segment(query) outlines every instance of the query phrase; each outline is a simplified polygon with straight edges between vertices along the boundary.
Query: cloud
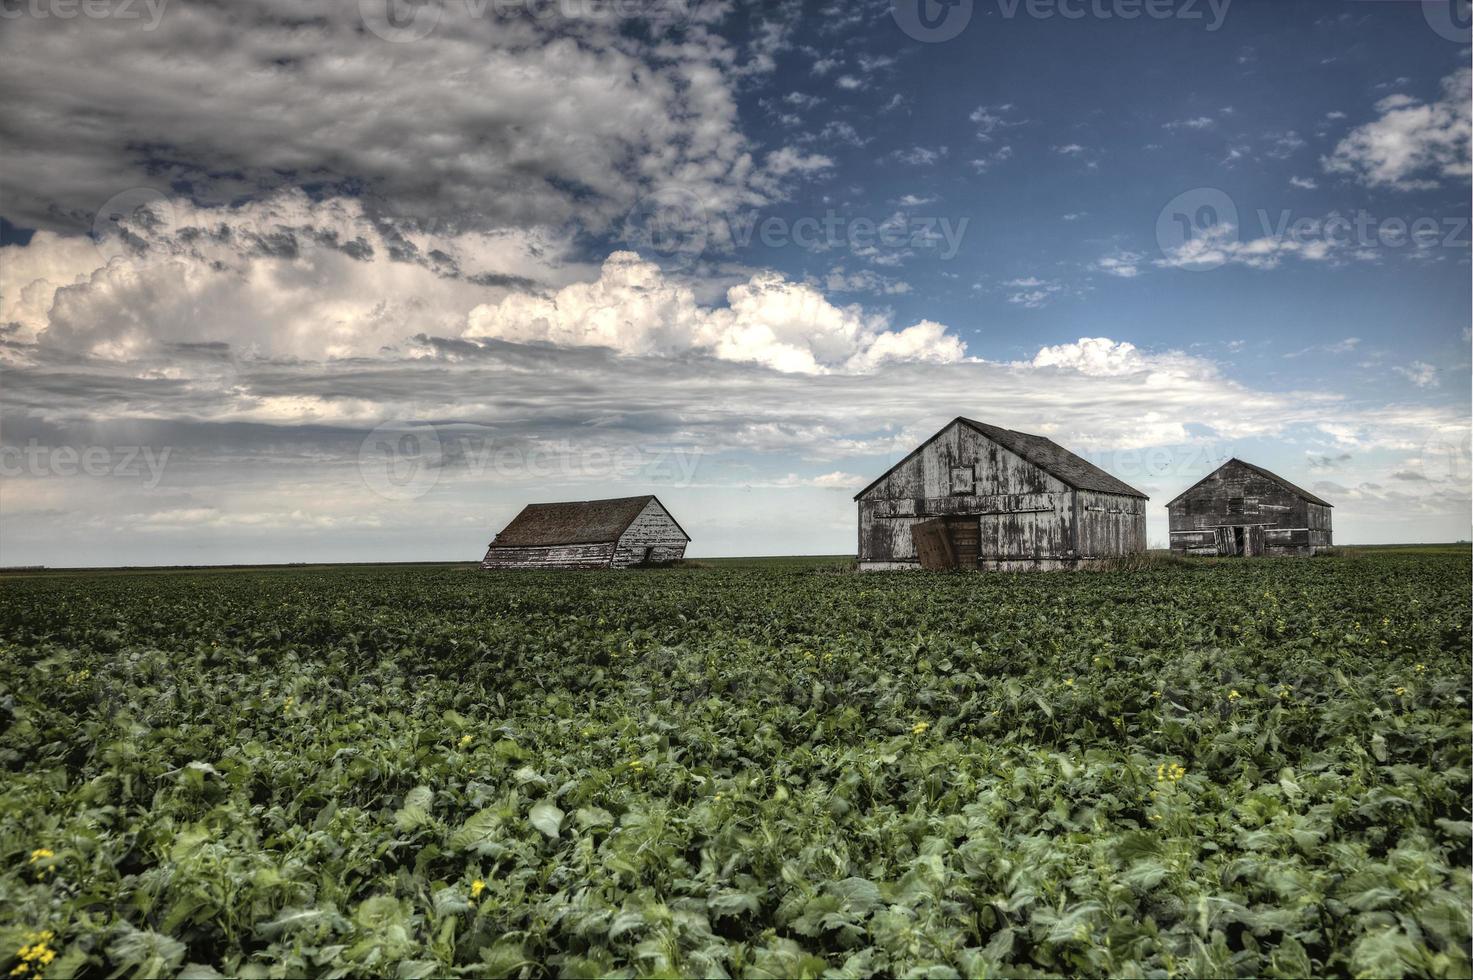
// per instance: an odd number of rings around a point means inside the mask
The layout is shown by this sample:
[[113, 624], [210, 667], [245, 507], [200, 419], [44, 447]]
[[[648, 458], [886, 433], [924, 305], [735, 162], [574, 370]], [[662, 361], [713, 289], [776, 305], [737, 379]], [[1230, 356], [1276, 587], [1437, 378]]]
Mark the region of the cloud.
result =
[[1184, 128], [1198, 130], [1209, 128], [1215, 125], [1215, 120], [1207, 115], [1185, 119], [1172, 121], [1163, 124], [1163, 129], [1172, 130]]
[[389, 43], [365, 29], [357, 1], [320, 0], [301, 10], [272, 0], [232, 0], [228, 3], [170, 4], [154, 32], [123, 18], [18, 18], [0, 32], [0, 81], [7, 94], [0, 154], [0, 189], [10, 218], [25, 226], [77, 232], [112, 195], [138, 186], [185, 192], [201, 203], [226, 203], [305, 183], [322, 196], [360, 197], [370, 213], [419, 227], [557, 229], [573, 221], [594, 232], [612, 227], [639, 199], [677, 189], [721, 211], [779, 197], [740, 128], [735, 87], [759, 47], [772, 47], [767, 31], [739, 53], [697, 16], [684, 26], [631, 30], [628, 19], [606, 16], [538, 18], [494, 4], [444, 3], [434, 32], [412, 43]]
[[1095, 264], [1095, 268], [1109, 275], [1121, 278], [1135, 278], [1141, 274], [1141, 263], [1144, 258], [1143, 254], [1124, 250], [1119, 250], [1112, 254], [1101, 257]]
[[969, 120], [976, 125], [977, 138], [985, 143], [993, 141], [998, 130], [1022, 125], [1026, 121], [1014, 118], [1015, 108], [1012, 103], [995, 105], [981, 105], [968, 115]]
[[1282, 357], [1290, 359], [1316, 353], [1337, 354], [1349, 353], [1356, 350], [1362, 342], [1361, 338], [1352, 336], [1333, 343], [1314, 345], [1291, 352], [1285, 353]]
[[1415, 361], [1405, 366], [1397, 366], [1393, 369], [1405, 377], [1414, 385], [1421, 388], [1437, 387], [1439, 381], [1437, 368], [1429, 363], [1419, 361]]
[[854, 306], [835, 307], [812, 285], [791, 282], [775, 273], [762, 273], [728, 290], [725, 309], [699, 306], [690, 287], [668, 280], [657, 265], [627, 251], [611, 254], [595, 282], [572, 284], [547, 297], [519, 293], [471, 311], [465, 336], [471, 339], [550, 344], [562, 347], [604, 347], [622, 354], [671, 356], [699, 351], [722, 360], [756, 363], [785, 372], [820, 373], [836, 370], [868, 370], [889, 360], [952, 362], [965, 358], [965, 346], [941, 325], [927, 320], [893, 331], [885, 319]]
[[1160, 267], [1194, 269], [1212, 268], [1227, 264], [1235, 264], [1257, 269], [1276, 269], [1287, 256], [1314, 262], [1329, 260], [1338, 246], [1329, 238], [1308, 239], [1285, 236], [1266, 236], [1246, 241], [1237, 239], [1237, 227], [1223, 223], [1168, 249], [1163, 257], [1154, 263]]
[[1004, 285], [1012, 290], [1007, 297], [1009, 303], [1031, 309], [1036, 309], [1044, 306], [1064, 290], [1063, 284], [1055, 281], [1045, 280], [1032, 275], [1006, 281]]
[[1085, 152], [1085, 147], [1076, 143], [1067, 144], [1053, 147], [1055, 153], [1067, 156], [1079, 156]]
[[1311, 178], [1292, 176], [1289, 182], [1291, 187], [1308, 190], [1313, 190], [1318, 187], [1317, 182]]
[[1412, 190], [1436, 187], [1442, 178], [1467, 178], [1470, 174], [1470, 132], [1473, 128], [1473, 116], [1470, 112], [1470, 69], [1464, 68], [1442, 80], [1443, 97], [1434, 103], [1424, 103], [1404, 94], [1389, 95], [1375, 105], [1380, 117], [1351, 131], [1321, 163], [1326, 173], [1349, 175], [1367, 186], [1382, 186], [1397, 190]]
[[897, 150], [892, 153], [893, 158], [909, 166], [930, 166], [935, 164], [946, 156], [949, 148], [942, 146], [931, 148], [917, 145], [907, 149]]
[[972, 159], [969, 164], [977, 174], [986, 173], [994, 164], [1006, 161], [1012, 157], [1013, 151], [1011, 145], [1004, 145], [986, 156]]

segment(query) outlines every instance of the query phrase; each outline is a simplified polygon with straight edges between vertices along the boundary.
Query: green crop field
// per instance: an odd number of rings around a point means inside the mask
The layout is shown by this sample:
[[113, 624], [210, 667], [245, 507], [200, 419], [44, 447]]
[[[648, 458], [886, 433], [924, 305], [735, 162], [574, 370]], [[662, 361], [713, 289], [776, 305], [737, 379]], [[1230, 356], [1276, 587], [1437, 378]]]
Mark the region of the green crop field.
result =
[[18, 975], [507, 976], [1470, 975], [1470, 559], [1464, 550], [1367, 552], [1334, 558], [1148, 564], [1134, 571], [1029, 575], [855, 575], [835, 560], [714, 563], [646, 573], [484, 574], [448, 565], [11, 576], [0, 580], [0, 971]]

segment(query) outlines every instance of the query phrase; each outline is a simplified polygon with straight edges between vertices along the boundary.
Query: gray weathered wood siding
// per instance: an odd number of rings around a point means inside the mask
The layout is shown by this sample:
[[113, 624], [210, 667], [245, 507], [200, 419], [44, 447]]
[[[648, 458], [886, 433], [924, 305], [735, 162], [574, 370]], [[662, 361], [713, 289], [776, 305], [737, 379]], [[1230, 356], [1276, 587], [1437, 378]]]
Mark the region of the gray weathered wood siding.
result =
[[614, 541], [605, 543], [510, 547], [497, 548], [489, 552], [481, 567], [486, 569], [587, 568], [605, 568], [609, 566], [615, 550]]
[[953, 424], [865, 491], [858, 503], [858, 556], [863, 568], [906, 568], [920, 565], [910, 530], [918, 522], [949, 515], [965, 515], [978, 521], [977, 567], [990, 569], [1057, 568], [1071, 566], [1081, 558], [1111, 557], [1145, 550], [1145, 501], [1140, 498], [1074, 489], [1043, 469], [964, 424]]
[[1170, 549], [1182, 554], [1215, 555], [1220, 553], [1219, 528], [1259, 528], [1264, 555], [1309, 555], [1332, 544], [1332, 508], [1305, 499], [1282, 483], [1233, 459], [1168, 505]]
[[869, 489], [859, 503], [859, 557], [862, 562], [914, 563], [918, 561], [909, 529], [918, 521], [951, 514], [992, 514], [981, 526], [978, 557], [999, 557], [1021, 549], [1015, 542], [1026, 536], [1032, 548], [1036, 541], [1051, 552], [1068, 539], [1069, 488], [1053, 476], [965, 426], [954, 424]]
[[676, 561], [683, 557], [687, 543], [686, 537], [674, 520], [656, 500], [651, 500], [620, 537], [612, 554], [612, 567], [627, 567], [647, 561], [658, 562]]
[[1103, 558], [1142, 553], [1147, 550], [1146, 513], [1147, 500], [1095, 491], [1077, 490], [1079, 517], [1078, 556], [1083, 559]]

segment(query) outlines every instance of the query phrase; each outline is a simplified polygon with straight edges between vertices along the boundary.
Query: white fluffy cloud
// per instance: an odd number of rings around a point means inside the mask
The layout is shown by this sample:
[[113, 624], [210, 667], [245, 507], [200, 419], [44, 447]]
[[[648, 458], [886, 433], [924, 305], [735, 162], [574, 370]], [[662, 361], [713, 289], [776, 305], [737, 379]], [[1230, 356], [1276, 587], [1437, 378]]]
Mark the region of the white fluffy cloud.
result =
[[597, 281], [571, 284], [551, 295], [514, 294], [499, 302], [478, 307], [470, 313], [466, 337], [578, 347], [597, 346], [632, 355], [706, 353], [722, 360], [754, 363], [786, 372], [819, 373], [836, 370], [865, 371], [888, 361], [957, 362], [965, 357], [965, 345], [941, 325], [928, 320], [894, 331], [885, 317], [867, 313], [858, 305], [836, 306], [815, 285], [791, 282], [776, 273], [762, 272], [728, 290], [726, 307], [710, 308], [699, 305], [690, 287], [667, 277], [656, 264], [629, 252], [616, 252], [605, 262]]
[[1443, 96], [1439, 101], [1425, 104], [1405, 94], [1390, 95], [1376, 104], [1380, 118], [1359, 127], [1339, 142], [1334, 151], [1322, 160], [1325, 172], [1351, 175], [1364, 184], [1409, 190], [1436, 186], [1441, 178], [1470, 176], [1470, 133], [1473, 129], [1473, 117], [1470, 113], [1470, 69], [1464, 68], [1442, 80]]
[[562, 261], [566, 242], [552, 235], [520, 230], [404, 235], [366, 215], [361, 201], [347, 198], [315, 203], [296, 190], [235, 208], [199, 208], [184, 202], [146, 196], [141, 209], [121, 214], [98, 241], [41, 230], [27, 247], [5, 247], [0, 266], [0, 323], [8, 324], [11, 340], [79, 354], [126, 360], [172, 345], [227, 344], [233, 355], [316, 359], [371, 355], [420, 333], [453, 337], [463, 333], [467, 312], [485, 301], [586, 272]]

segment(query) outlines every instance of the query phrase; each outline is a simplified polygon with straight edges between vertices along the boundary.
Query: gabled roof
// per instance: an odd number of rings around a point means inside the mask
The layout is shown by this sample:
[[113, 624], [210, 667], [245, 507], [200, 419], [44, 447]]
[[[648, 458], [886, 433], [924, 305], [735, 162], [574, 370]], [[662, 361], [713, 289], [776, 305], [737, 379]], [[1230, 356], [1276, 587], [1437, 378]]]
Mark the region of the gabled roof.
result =
[[[490, 547], [527, 547], [614, 542], [623, 534], [651, 501], [659, 502], [654, 495], [596, 500], [529, 504], [498, 535]], [[671, 515], [671, 520], [689, 542], [689, 537]], [[669, 510], [660, 502], [659, 507], [669, 515]]]
[[1280, 476], [1259, 466], [1233, 457], [1206, 476], [1183, 491], [1166, 504], [1168, 508], [1193, 490], [1207, 482], [1228, 466], [1238, 464], [1278, 484], [1304, 500], [1327, 507], [1334, 507], [1329, 502], [1301, 488]]
[[1028, 462], [1050, 474], [1072, 488], [1149, 499], [1147, 495], [1116, 478], [1097, 466], [1067, 450], [1045, 437], [1002, 428], [959, 416], [949, 423], [857, 494], [856, 501], [897, 469], [912, 459], [955, 424], [965, 425]]

